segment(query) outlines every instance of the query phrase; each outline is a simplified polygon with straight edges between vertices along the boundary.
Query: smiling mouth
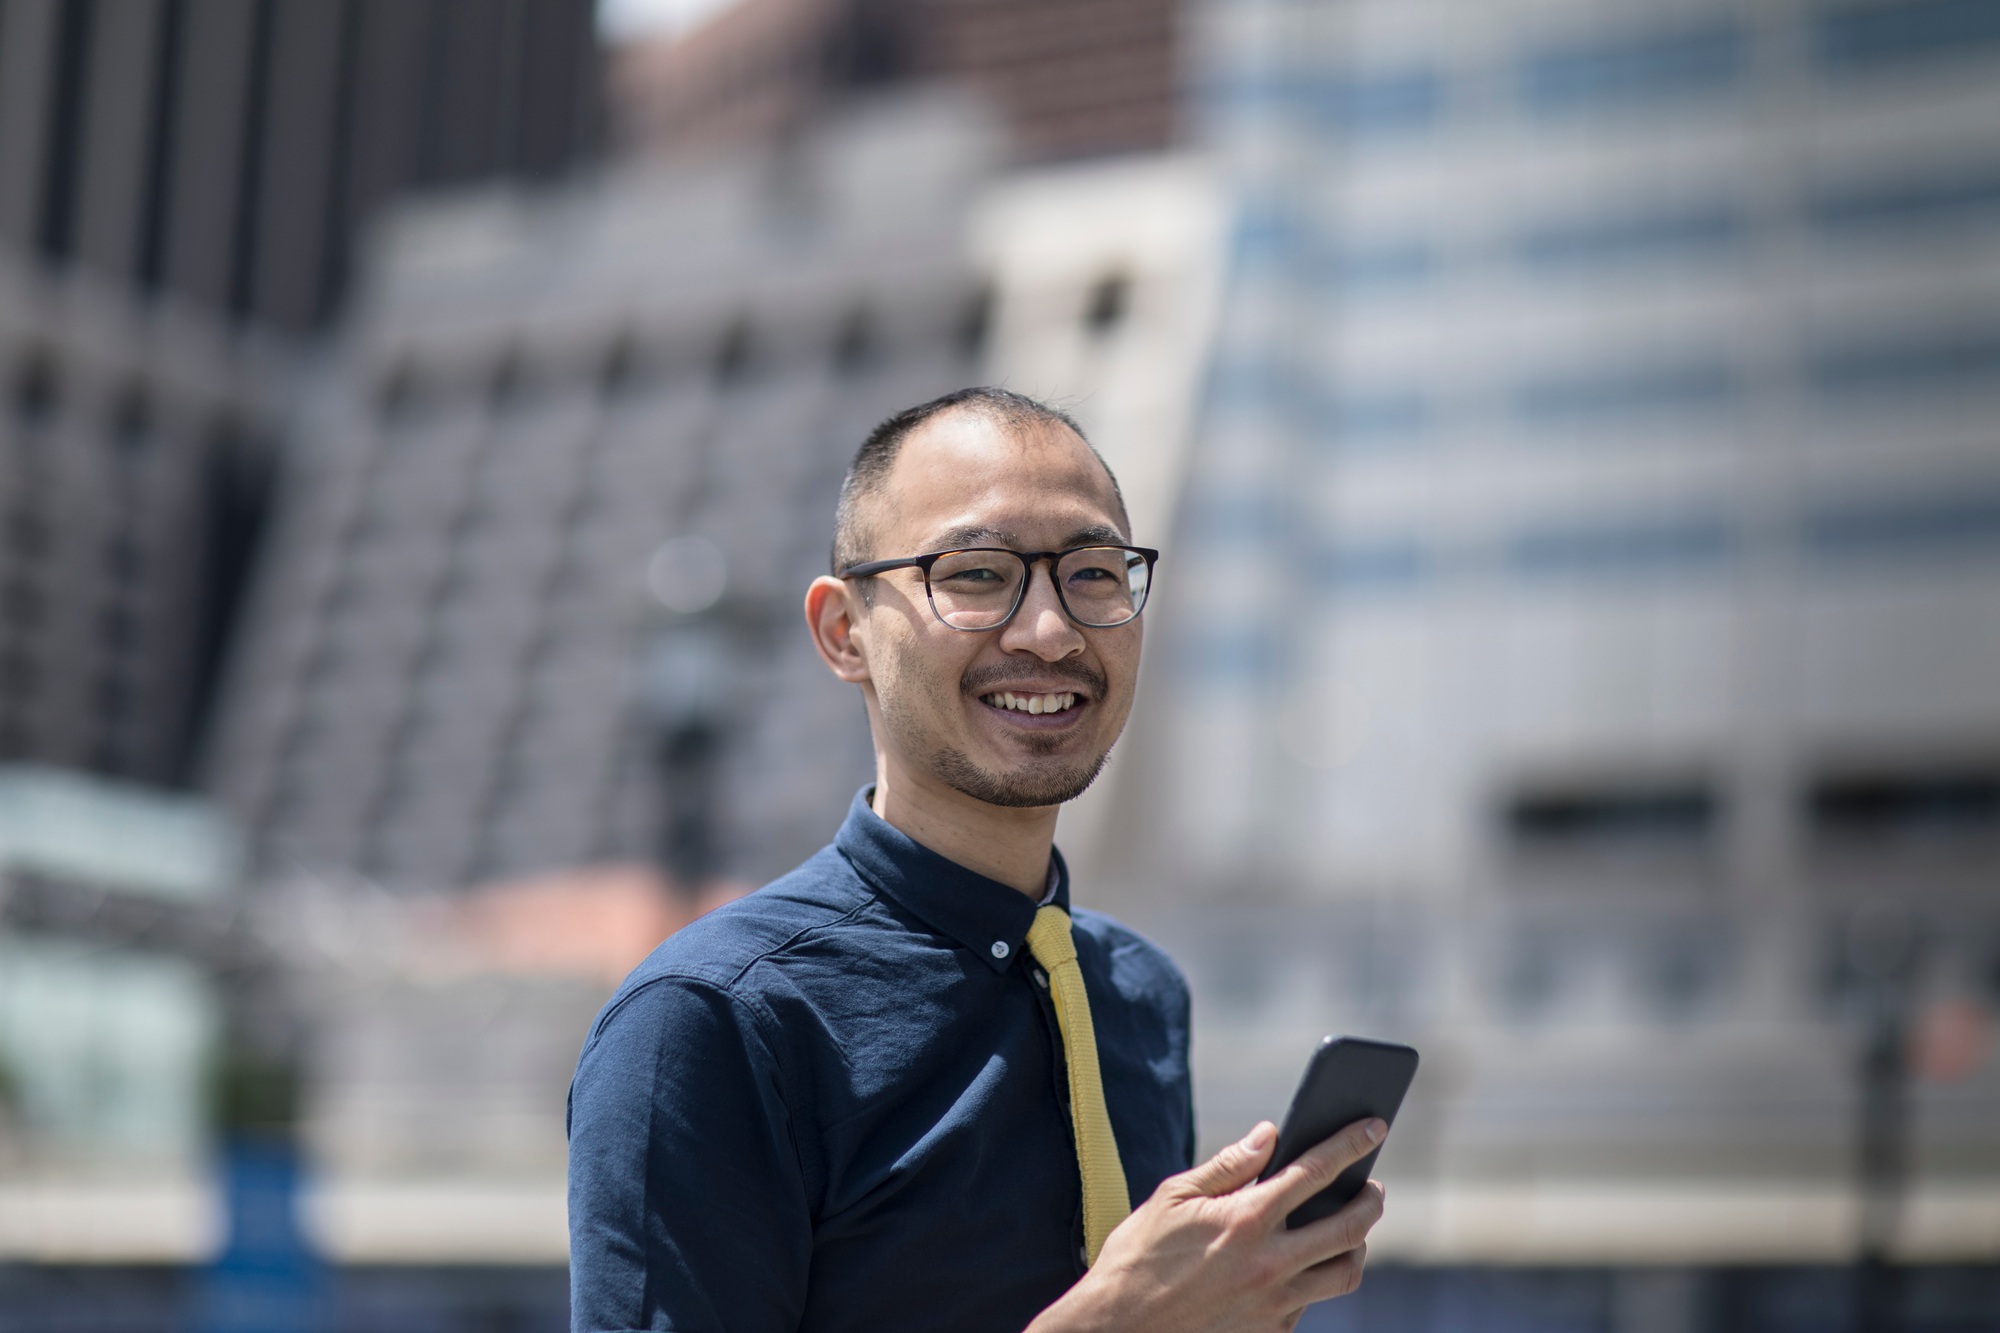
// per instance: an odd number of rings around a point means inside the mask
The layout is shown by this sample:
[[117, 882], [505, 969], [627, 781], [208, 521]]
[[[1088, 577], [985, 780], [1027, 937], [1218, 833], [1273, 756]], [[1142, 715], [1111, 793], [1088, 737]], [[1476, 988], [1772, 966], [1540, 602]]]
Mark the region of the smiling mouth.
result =
[[983, 702], [994, 708], [1034, 715], [1046, 715], [1070, 712], [1084, 700], [1076, 692], [1067, 692], [1032, 694], [1009, 691], [996, 691], [981, 696]]

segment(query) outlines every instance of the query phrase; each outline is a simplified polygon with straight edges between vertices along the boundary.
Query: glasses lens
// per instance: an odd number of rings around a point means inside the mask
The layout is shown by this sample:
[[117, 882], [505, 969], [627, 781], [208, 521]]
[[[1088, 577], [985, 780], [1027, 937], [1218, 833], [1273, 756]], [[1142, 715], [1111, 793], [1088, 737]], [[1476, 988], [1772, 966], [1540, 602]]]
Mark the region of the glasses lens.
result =
[[1008, 551], [974, 550], [946, 553], [933, 564], [930, 573], [930, 596], [938, 615], [949, 625], [962, 629], [984, 629], [1000, 624], [1013, 611], [1026, 570], [1020, 558]]
[[1086, 547], [1064, 554], [1056, 570], [1065, 603], [1078, 622], [1095, 627], [1111, 627], [1133, 619], [1143, 607], [1147, 595], [1150, 571], [1144, 557], [1122, 547]]

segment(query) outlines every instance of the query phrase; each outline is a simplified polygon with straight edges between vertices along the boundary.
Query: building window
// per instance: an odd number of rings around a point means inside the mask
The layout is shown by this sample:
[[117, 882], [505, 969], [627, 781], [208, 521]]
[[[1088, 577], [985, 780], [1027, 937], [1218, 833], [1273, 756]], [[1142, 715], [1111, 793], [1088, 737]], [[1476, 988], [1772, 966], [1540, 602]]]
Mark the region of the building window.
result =
[[636, 337], [628, 331], [614, 341], [605, 357], [599, 376], [600, 391], [608, 398], [619, 398], [636, 393], [656, 380], [658, 368], [643, 352]]
[[1316, 553], [1313, 562], [1319, 580], [1339, 590], [1380, 590], [1409, 587], [1423, 582], [1434, 572], [1434, 562], [1431, 554], [1422, 544], [1412, 540], [1341, 543]]
[[1253, 543], [1266, 540], [1283, 533], [1289, 525], [1278, 495], [1237, 489], [1213, 491], [1191, 498], [1183, 523], [1187, 535], [1204, 542], [1229, 543]]
[[1517, 1023], [1533, 1023], [1549, 1016], [1560, 996], [1564, 980], [1555, 945], [1531, 934], [1523, 933], [1505, 952], [1498, 969], [1496, 999], [1506, 1016]]
[[1822, 347], [1809, 354], [1807, 372], [1812, 388], [1824, 395], [1846, 396], [1859, 394], [1989, 390], [2000, 386], [2000, 329], [1984, 329], [1906, 341], [1861, 343]]
[[717, 385], [723, 387], [733, 386], [747, 379], [753, 367], [754, 346], [751, 328], [747, 317], [740, 317], [728, 326], [717, 345], [713, 363], [713, 376]]
[[1721, 566], [1733, 557], [1737, 543], [1733, 527], [1721, 516], [1692, 516], [1610, 524], [1582, 524], [1525, 531], [1506, 541], [1502, 559], [1515, 573], [1527, 577], [1572, 576], [1614, 577], [1691, 569], [1704, 570]]
[[1665, 932], [1645, 941], [1635, 969], [1643, 998], [1654, 1017], [1674, 1023], [1695, 1019], [1726, 985], [1731, 961], [1728, 937], [1722, 923], [1716, 922], [1704, 930], [1682, 929]]
[[836, 373], [843, 376], [857, 376], [864, 373], [879, 359], [878, 333], [873, 315], [866, 307], [857, 307], [849, 313], [842, 323], [835, 340], [832, 361]]
[[518, 348], [509, 348], [501, 357], [495, 366], [488, 384], [488, 403], [495, 413], [516, 412], [533, 400], [541, 386], [540, 378], [534, 374], [526, 358]]
[[1406, 442], [1427, 435], [1434, 425], [1434, 406], [1425, 394], [1413, 390], [1385, 390], [1341, 395], [1324, 404], [1323, 413], [1326, 434], [1340, 447], [1367, 446]]
[[1511, 393], [1511, 410], [1516, 419], [1532, 424], [1594, 423], [1610, 418], [1715, 410], [1735, 403], [1743, 390], [1737, 371], [1726, 364], [1705, 361], [1651, 368], [1612, 370], [1531, 380]]
[[1518, 88], [1528, 109], [1541, 115], [1562, 115], [1680, 100], [1692, 101], [1727, 90], [1741, 80], [1747, 43], [1739, 26], [1719, 21], [1680, 31], [1554, 48], [1530, 55], [1522, 63]]
[[1954, 492], [1888, 502], [1860, 501], [1830, 505], [1809, 512], [1805, 519], [1805, 543], [1814, 553], [1832, 558], [1893, 556], [1897, 555], [1946, 556], [2000, 548], [2000, 492], [1986, 487], [1969, 486]]
[[1375, 295], [1417, 287], [1433, 279], [1441, 265], [1434, 247], [1423, 241], [1390, 241], [1357, 244], [1340, 249], [1329, 255], [1324, 266], [1327, 278], [1349, 297]]
[[377, 416], [384, 426], [391, 428], [408, 424], [418, 416], [424, 396], [422, 379], [413, 362], [405, 360], [398, 363], [378, 386], [376, 400]]
[[1289, 410], [1296, 397], [1296, 379], [1290, 368], [1271, 356], [1233, 354], [1225, 347], [1211, 360], [1207, 378], [1206, 397], [1210, 409], [1263, 412], [1282, 407]]
[[1507, 845], [1516, 856], [1537, 861], [1578, 858], [1594, 861], [1651, 860], [1664, 856], [1705, 855], [1714, 851], [1720, 824], [1720, 802], [1710, 785], [1696, 781], [1607, 781], [1531, 787], [1509, 794], [1501, 804], [1502, 831]]
[[969, 362], [983, 357], [989, 339], [995, 301], [991, 286], [982, 286], [965, 301], [954, 330], [954, 342], [961, 358]]
[[143, 451], [152, 433], [152, 408], [150, 396], [144, 384], [134, 383], [126, 386], [120, 393], [112, 413], [110, 439], [115, 449], [123, 456], [132, 457]]
[[1533, 270], [1558, 270], [1615, 265], [1678, 257], [1710, 258], [1735, 252], [1745, 230], [1741, 214], [1726, 204], [1666, 212], [1553, 222], [1523, 232], [1512, 246], [1518, 263]]
[[1131, 280], [1125, 273], [1113, 272], [1104, 275], [1092, 286], [1084, 309], [1083, 322], [1086, 332], [1094, 339], [1107, 338], [1117, 331], [1127, 318], [1131, 296]]
[[1205, 684], [1227, 682], [1245, 684], [1267, 684], [1277, 680], [1282, 660], [1281, 647], [1268, 629], [1217, 629], [1185, 636], [1177, 655], [1186, 678]]
[[60, 370], [54, 356], [44, 348], [30, 350], [15, 369], [11, 393], [12, 407], [17, 420], [27, 427], [42, 424], [53, 415], [58, 404], [60, 388]]
[[1818, 191], [1807, 204], [1810, 221], [1822, 232], [1838, 235], [1896, 231], [1975, 220], [1989, 221], [2000, 212], [2000, 170], [1986, 169], [1974, 172], [1916, 180], [1868, 183]]
[[1415, 68], [1411, 69], [1355, 72], [1317, 83], [1311, 96], [1314, 118], [1334, 132], [1361, 139], [1398, 136], [1429, 129], [1441, 120], [1446, 102], [1445, 81], [1435, 69]]
[[2000, 762], [1931, 769], [1853, 771], [1821, 777], [1812, 784], [1806, 798], [1806, 817], [1815, 840], [1833, 849], [1946, 850], [1977, 845], [2000, 850]]
[[1987, 0], [1903, 0], [1899, 3], [1869, 3], [1828, 8], [1815, 19], [1815, 51], [1821, 65], [1836, 73], [1862, 73], [1914, 63], [1965, 57], [1989, 57], [2000, 52], [2000, 7]]
[[1305, 228], [1295, 221], [1287, 204], [1281, 201], [1267, 199], [1244, 206], [1232, 234], [1233, 262], [1240, 267], [1285, 261], [1304, 248]]

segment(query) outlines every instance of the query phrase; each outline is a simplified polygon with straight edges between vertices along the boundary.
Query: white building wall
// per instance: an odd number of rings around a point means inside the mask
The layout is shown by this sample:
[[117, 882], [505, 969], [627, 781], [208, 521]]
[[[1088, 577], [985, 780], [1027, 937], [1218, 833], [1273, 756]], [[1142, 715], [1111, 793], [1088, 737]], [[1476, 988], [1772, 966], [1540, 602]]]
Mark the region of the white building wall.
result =
[[[1314, 1036], [1331, 1029], [1407, 1036], [1426, 1052], [1412, 1114], [1383, 1159], [1397, 1199], [1384, 1248], [1434, 1258], [1725, 1260], [1760, 1226], [1792, 1257], [1844, 1255], [1855, 1239], [1856, 907], [1888, 892], [1927, 941], [1912, 990], [1915, 1011], [1947, 992], [1995, 1005], [2000, 928], [1991, 895], [1967, 891], [2000, 868], [2000, 811], [1925, 833], [1860, 832], [1823, 810], [1854, 772], [1907, 794], [1941, 781], [1982, 810], [2000, 770], [1993, 626], [2000, 578], [2000, 458], [1986, 422], [2000, 398], [2000, 165], [1991, 147], [2000, 36], [1943, 5], [1349, 2], [1201, 6], [1197, 90], [1240, 219], [1177, 549], [1197, 574], [1152, 665], [1176, 761], [1149, 775], [1150, 855], [1134, 863], [1196, 984], [1204, 1136], [1216, 1144], [1280, 1107]], [[2000, 1107], [2000, 1062], [1990, 1056], [1966, 1084], [1914, 1086], [1919, 1134], [1917, 1192], [1903, 1240], [1913, 1253], [1993, 1252], [2000, 1140], [1976, 1126]], [[1590, 837], [1563, 834], [1563, 819], [1604, 820]]]

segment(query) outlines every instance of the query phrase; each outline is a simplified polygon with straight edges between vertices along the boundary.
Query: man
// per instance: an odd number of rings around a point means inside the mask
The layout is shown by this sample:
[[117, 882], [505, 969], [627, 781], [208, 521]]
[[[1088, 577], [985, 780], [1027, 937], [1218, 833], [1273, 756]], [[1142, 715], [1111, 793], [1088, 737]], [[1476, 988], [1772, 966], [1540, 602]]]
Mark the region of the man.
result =
[[1276, 1141], [1268, 1121], [1194, 1170], [1186, 986], [1162, 952], [1107, 917], [1071, 908], [1067, 869], [1051, 844], [1059, 806], [1090, 785], [1132, 706], [1153, 553], [1132, 546], [1117, 483], [1069, 417], [1006, 390], [970, 389], [906, 410], [878, 426], [856, 456], [837, 509], [833, 572], [807, 590], [805, 618], [827, 667], [862, 690], [876, 748], [876, 783], [857, 797], [833, 844], [782, 879], [678, 932], [631, 975], [595, 1023], [571, 1095], [572, 1314], [577, 1330], [1069, 1331], [1290, 1330], [1307, 1304], [1354, 1288], [1383, 1195], [1373, 1184], [1336, 1216], [1292, 1232], [1283, 1219], [1381, 1139], [1379, 1120], [1351, 1126], [1266, 1182], [1255, 1182]]

